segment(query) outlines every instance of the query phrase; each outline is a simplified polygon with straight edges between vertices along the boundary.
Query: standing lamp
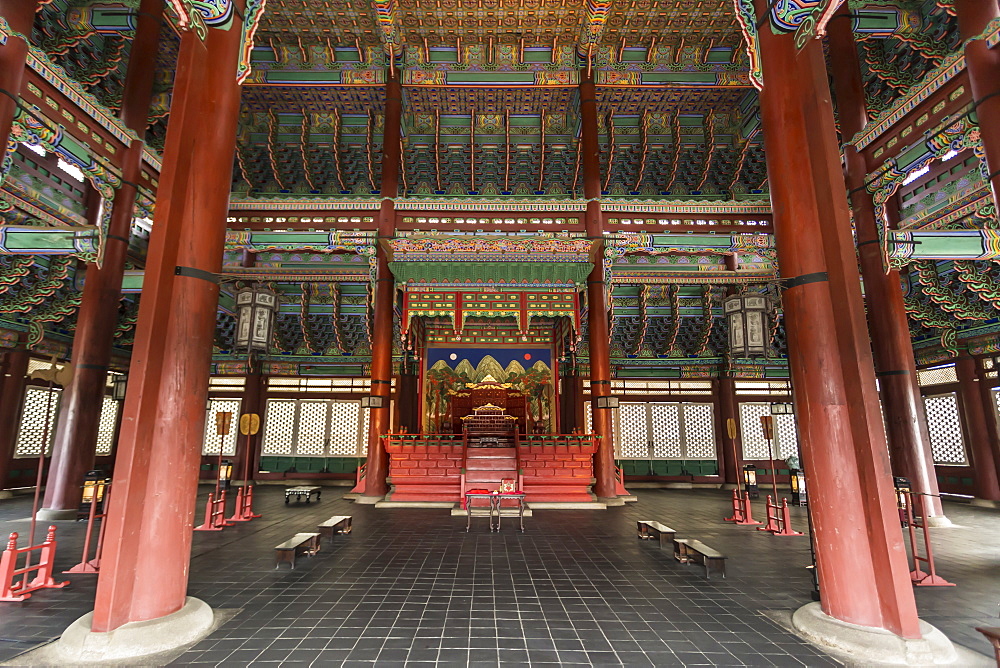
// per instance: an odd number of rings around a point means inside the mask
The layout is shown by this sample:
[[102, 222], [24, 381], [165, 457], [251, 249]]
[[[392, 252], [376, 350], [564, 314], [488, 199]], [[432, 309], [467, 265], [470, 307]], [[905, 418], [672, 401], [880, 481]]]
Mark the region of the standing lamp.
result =
[[384, 397], [376, 395], [369, 395], [361, 398], [360, 405], [362, 409], [382, 408], [384, 404]]
[[126, 395], [128, 380], [128, 376], [125, 374], [116, 374], [112, 380], [112, 398], [118, 401], [124, 401]]
[[599, 396], [595, 398], [595, 402], [596, 408], [603, 409], [613, 409], [619, 407], [619, 398], [615, 396]]
[[102, 470], [96, 469], [89, 471], [85, 474], [82, 489], [82, 499], [78, 509], [77, 519], [86, 519], [90, 512], [91, 504], [97, 503], [96, 513], [103, 512], [103, 504], [106, 486], [110, 483], [111, 479]]
[[752, 464], [746, 464], [743, 468], [743, 474], [745, 489], [750, 499], [757, 499], [759, 496], [756, 473], [756, 465]]
[[233, 465], [230, 460], [222, 460], [219, 465], [219, 474], [218, 479], [220, 488], [226, 490], [230, 489], [232, 475]]
[[807, 506], [806, 484], [804, 472], [799, 469], [789, 469], [792, 500], [793, 505], [802, 506]]

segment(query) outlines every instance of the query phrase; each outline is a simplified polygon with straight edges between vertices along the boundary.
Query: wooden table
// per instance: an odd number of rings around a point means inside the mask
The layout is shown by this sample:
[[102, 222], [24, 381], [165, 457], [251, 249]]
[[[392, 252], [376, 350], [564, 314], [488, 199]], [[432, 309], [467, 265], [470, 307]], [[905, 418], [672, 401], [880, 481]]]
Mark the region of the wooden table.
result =
[[284, 489], [285, 500], [285, 504], [288, 504], [291, 497], [295, 495], [298, 504], [304, 495], [307, 505], [311, 500], [311, 496], [315, 494], [318, 502], [321, 498], [322, 487], [318, 486], [297, 486]]

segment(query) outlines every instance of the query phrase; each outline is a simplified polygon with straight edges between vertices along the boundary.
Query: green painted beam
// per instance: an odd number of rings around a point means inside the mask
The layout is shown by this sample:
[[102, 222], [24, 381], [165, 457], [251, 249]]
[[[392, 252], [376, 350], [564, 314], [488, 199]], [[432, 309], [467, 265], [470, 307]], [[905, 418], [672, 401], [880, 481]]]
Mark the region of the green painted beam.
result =
[[919, 231], [890, 231], [888, 241], [888, 256], [890, 267], [900, 267], [913, 260], [925, 259], [942, 260], [978, 260], [995, 259], [1000, 257], [1000, 230], [985, 229], [981, 230]]
[[0, 226], [0, 254], [63, 255], [73, 255], [90, 258], [98, 253], [98, 239], [97, 228], [92, 226], [82, 227], [65, 227], [59, 228], [43, 227]]

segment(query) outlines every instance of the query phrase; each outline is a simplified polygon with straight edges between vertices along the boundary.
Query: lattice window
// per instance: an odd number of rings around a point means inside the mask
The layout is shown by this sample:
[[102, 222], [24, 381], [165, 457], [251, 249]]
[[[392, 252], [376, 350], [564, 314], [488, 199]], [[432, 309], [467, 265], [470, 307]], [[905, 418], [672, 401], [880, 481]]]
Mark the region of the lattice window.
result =
[[300, 401], [298, 405], [299, 410], [298, 421], [298, 434], [296, 440], [296, 455], [306, 455], [323, 456], [326, 452], [329, 407], [327, 401]]
[[110, 455], [113, 447], [117, 423], [118, 414], [120, 402], [110, 397], [104, 396], [102, 404], [102, 408], [100, 416], [96, 448], [96, 455], [100, 456], [105, 455]]
[[917, 371], [918, 383], [921, 387], [958, 382], [957, 373], [954, 363], [950, 365]]
[[369, 411], [361, 411], [359, 401], [341, 400], [319, 400], [315, 399], [283, 400], [268, 400], [262, 453], [268, 455], [321, 456], [358, 456], [367, 454], [367, 433], [369, 421]]
[[262, 444], [262, 455], [292, 455], [294, 431], [296, 426], [297, 402], [293, 400], [268, 400], [264, 428]]
[[686, 451], [686, 457], [694, 459], [715, 459], [717, 455], [714, 427], [714, 413], [712, 404], [684, 404], [682, 413]]
[[[211, 398], [209, 402], [209, 407], [206, 413], [206, 419], [202, 455], [220, 456], [220, 446], [222, 456], [234, 456], [236, 452], [237, 434], [238, 436], [241, 403], [240, 399], [227, 399]], [[223, 436], [218, 435], [216, 418], [218, 412], [228, 412], [232, 413], [231, 423], [229, 433]]]
[[[648, 457], [648, 444], [649, 430], [647, 418], [647, 408], [645, 404], [633, 403], [621, 403], [619, 407], [619, 452], [621, 458], [633, 458], [640, 459]], [[590, 408], [589, 402], [586, 408]]]
[[675, 404], [651, 404], [650, 408], [651, 416], [651, 439], [653, 443], [653, 453], [655, 459], [669, 459], [682, 457], [679, 411], [679, 406]]
[[584, 414], [586, 430], [586, 433], [591, 434], [593, 433], [593, 421], [592, 404], [589, 396], [587, 396], [584, 405]]
[[25, 392], [20, 423], [14, 457], [36, 457], [42, 454], [43, 446], [45, 454], [50, 454], [55, 429], [54, 428], [61, 391], [55, 388], [51, 390], [32, 387], [28, 387]]
[[944, 464], [966, 464], [967, 460], [959, 413], [957, 397], [955, 393], [923, 397], [927, 423], [930, 435], [932, 454], [935, 463]]
[[[360, 415], [360, 403], [352, 401], [336, 401], [331, 403], [331, 419], [329, 447], [328, 451], [330, 455], [340, 455], [353, 456], [357, 454], [360, 442], [367, 442], [367, 428], [362, 433]], [[371, 411], [363, 411], [367, 414]]]
[[712, 404], [674, 403], [646, 403], [622, 402], [617, 412], [619, 441], [618, 456], [625, 459], [715, 459], [717, 455], [714, 431], [714, 410]]
[[770, 405], [763, 403], [740, 403], [741, 438], [743, 446], [743, 458], [750, 460], [768, 459], [768, 444], [765, 438], [759, 417], [770, 414]]
[[774, 420], [775, 444], [774, 442], [775, 457], [781, 459], [785, 459], [793, 456], [797, 457], [799, 451], [797, 437], [796, 421], [794, 415], [783, 414], [773, 416]]
[[994, 419], [1000, 423], [1000, 389], [993, 389], [991, 392], [993, 398], [994, 410]]

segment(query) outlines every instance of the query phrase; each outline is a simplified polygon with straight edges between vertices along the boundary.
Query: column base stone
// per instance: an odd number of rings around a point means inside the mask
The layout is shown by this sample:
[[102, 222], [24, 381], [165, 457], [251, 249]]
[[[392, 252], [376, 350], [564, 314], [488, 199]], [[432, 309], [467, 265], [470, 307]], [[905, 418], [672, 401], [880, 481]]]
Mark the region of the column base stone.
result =
[[970, 505], [975, 507], [988, 508], [993, 508], [995, 509], [1000, 508], [1000, 501], [995, 500], [978, 498], [975, 498], [970, 501]]
[[[852, 664], [870, 666], [955, 666], [992, 665], [984, 656], [971, 652], [971, 657], [964, 652], [961, 658], [952, 643], [941, 631], [921, 620], [919, 624], [923, 639], [907, 639], [883, 629], [858, 625], [842, 621], [825, 614], [817, 601], [805, 605], [794, 612], [792, 619], [793, 628], [800, 636]], [[978, 662], [981, 657], [986, 663]]]
[[61, 509], [42, 508], [37, 511], [36, 519], [43, 522], [54, 521], [65, 521], [70, 520], [75, 521], [78, 517], [78, 510], [74, 508], [69, 510]]
[[385, 495], [377, 496], [371, 496], [362, 494], [355, 497], [354, 499], [354, 503], [369, 505], [374, 505], [385, 499]]
[[185, 604], [180, 610], [160, 618], [139, 622], [130, 622], [110, 632], [100, 633], [91, 631], [93, 612], [85, 615], [69, 626], [56, 643], [46, 650], [53, 652], [50, 658], [59, 658], [73, 664], [114, 662], [137, 659], [172, 651], [193, 644], [208, 635], [213, 627], [214, 613], [206, 603], [194, 597], [187, 597]]
[[626, 502], [625, 498], [617, 496], [612, 497], [598, 497], [598, 501], [604, 504], [609, 507], [618, 506], [624, 506]]
[[943, 515], [931, 516], [925, 518], [928, 525], [933, 528], [949, 528], [955, 526], [949, 518]]

